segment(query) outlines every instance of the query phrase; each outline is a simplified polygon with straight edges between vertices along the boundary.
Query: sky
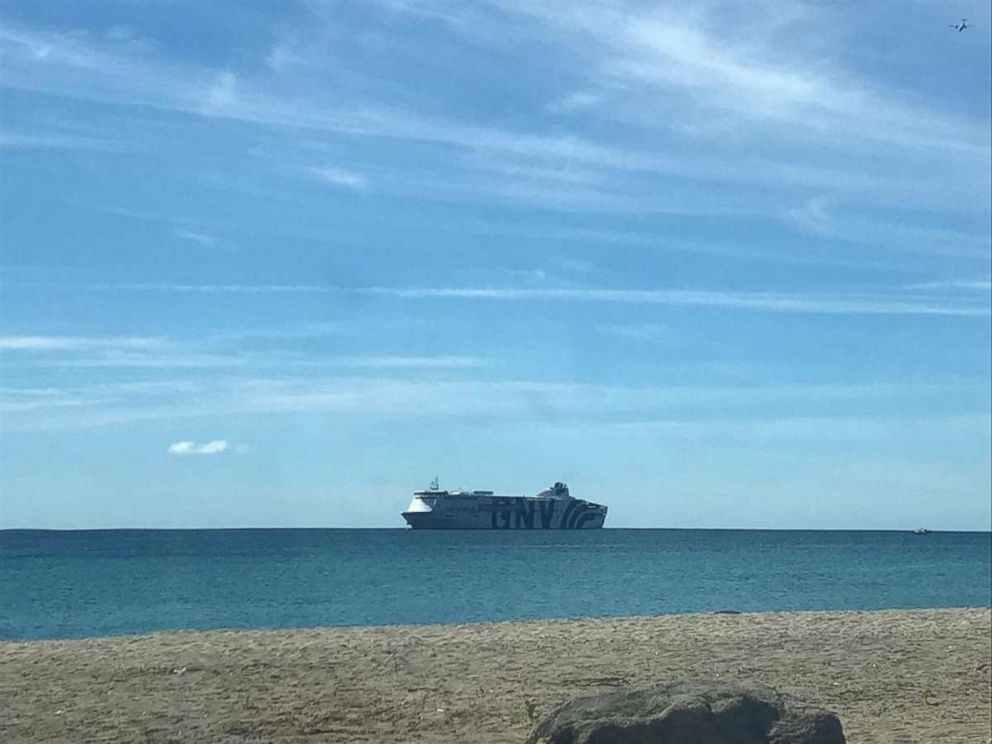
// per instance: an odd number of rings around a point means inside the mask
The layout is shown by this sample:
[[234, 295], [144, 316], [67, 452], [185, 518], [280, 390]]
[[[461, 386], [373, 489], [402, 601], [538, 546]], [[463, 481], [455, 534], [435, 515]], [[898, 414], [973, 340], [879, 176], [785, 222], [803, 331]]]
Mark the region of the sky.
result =
[[564, 479], [574, 495], [609, 505], [608, 527], [645, 527], [989, 530], [990, 500], [990, 192], [990, 7], [979, 0], [660, 2], [526, 0], [59, 1], [6, 0], [0, 8], [0, 528], [242, 527], [399, 527], [411, 493], [438, 475], [441, 485], [529, 495]]

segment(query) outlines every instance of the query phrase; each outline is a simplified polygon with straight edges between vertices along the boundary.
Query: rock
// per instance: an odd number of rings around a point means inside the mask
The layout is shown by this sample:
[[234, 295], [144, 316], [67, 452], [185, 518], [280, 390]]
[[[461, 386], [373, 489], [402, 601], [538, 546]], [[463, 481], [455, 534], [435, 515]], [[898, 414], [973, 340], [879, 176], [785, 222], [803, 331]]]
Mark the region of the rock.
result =
[[723, 682], [678, 682], [642, 688], [619, 690], [573, 699], [558, 706], [536, 726], [527, 744], [845, 744], [845, 739], [840, 721], [833, 712], [806, 704], [767, 688]]

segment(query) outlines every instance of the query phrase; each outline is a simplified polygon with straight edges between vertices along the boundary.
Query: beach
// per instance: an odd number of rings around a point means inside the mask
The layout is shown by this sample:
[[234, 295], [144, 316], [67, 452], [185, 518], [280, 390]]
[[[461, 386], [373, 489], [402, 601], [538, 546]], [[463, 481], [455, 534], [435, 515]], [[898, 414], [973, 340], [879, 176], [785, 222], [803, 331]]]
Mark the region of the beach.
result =
[[531, 727], [528, 702], [536, 718], [560, 700], [601, 690], [687, 678], [749, 681], [767, 685], [838, 712], [850, 742], [963, 742], [985, 744], [990, 738], [990, 670], [992, 666], [992, 610], [982, 608], [879, 611], [672, 615], [652, 617], [532, 621], [458, 625], [340, 627], [262, 631], [187, 631], [86, 639], [0, 643], [0, 742], [244, 742], [523, 742]]

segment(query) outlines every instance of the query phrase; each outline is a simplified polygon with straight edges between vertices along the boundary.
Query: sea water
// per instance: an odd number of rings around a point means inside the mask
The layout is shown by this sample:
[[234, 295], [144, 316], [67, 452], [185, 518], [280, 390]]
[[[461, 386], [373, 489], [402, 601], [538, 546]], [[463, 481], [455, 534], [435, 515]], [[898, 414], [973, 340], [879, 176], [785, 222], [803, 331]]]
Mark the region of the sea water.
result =
[[679, 530], [620, 530], [531, 532], [275, 529], [257, 530], [0, 531], [0, 639], [79, 637], [191, 628], [268, 628], [308, 626], [471, 622], [537, 618], [644, 615], [714, 611], [835, 610], [992, 605], [992, 536], [988, 533], [947, 533]]

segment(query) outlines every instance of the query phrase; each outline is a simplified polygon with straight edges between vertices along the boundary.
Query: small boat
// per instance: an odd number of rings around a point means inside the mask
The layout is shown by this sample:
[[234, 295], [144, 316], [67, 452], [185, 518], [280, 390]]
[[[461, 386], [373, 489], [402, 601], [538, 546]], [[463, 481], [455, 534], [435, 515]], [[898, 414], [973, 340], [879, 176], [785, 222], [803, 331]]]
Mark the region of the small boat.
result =
[[914, 530], [913, 531], [914, 534], [921, 535], [930, 534], [932, 530], [925, 528], [921, 527]]

